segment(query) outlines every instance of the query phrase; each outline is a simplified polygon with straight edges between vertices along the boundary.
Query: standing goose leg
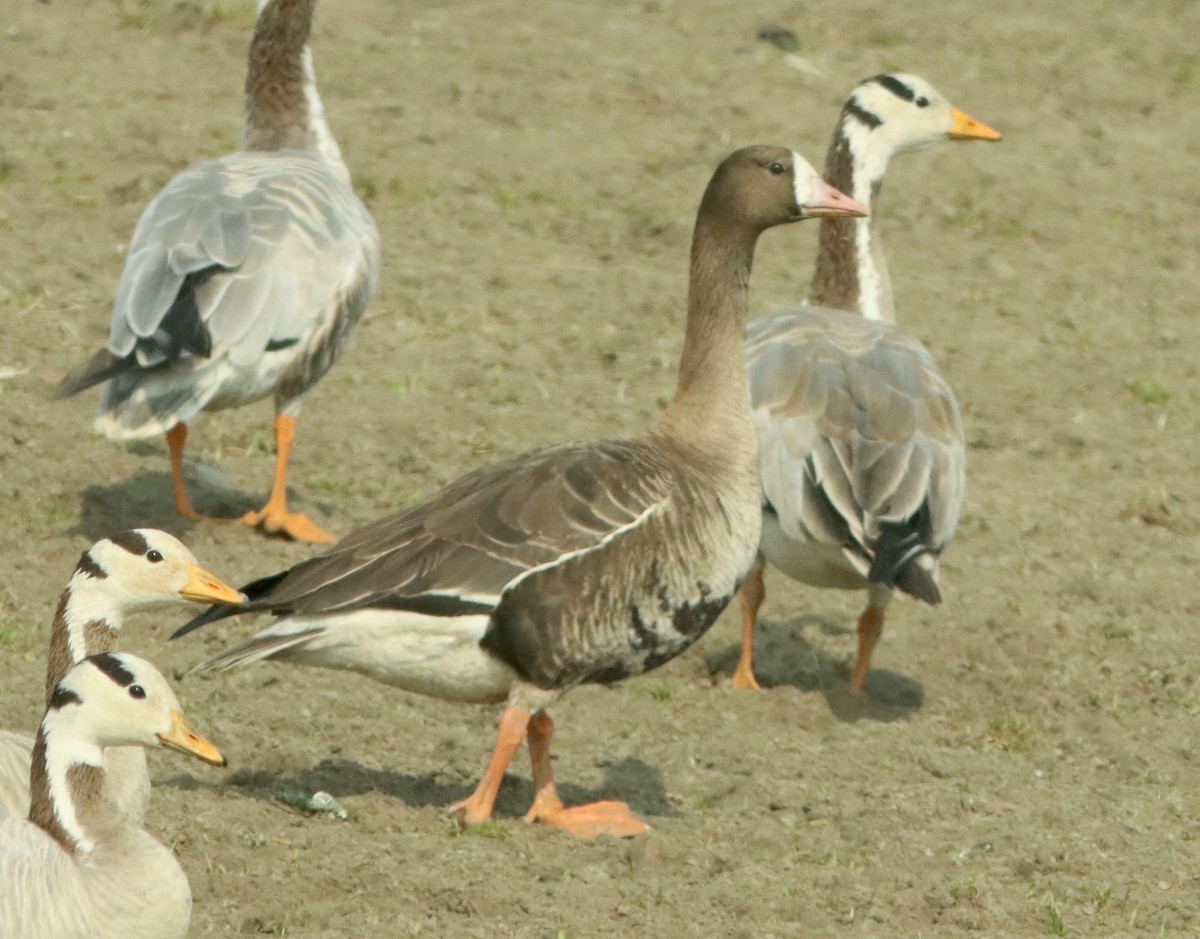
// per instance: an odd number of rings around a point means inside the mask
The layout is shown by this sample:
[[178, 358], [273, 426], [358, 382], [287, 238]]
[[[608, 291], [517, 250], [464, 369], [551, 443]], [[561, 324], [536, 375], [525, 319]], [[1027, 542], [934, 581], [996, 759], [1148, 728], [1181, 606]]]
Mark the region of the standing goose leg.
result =
[[187, 494], [183, 471], [183, 455], [187, 434], [187, 426], [185, 422], [180, 422], [166, 432], [166, 436], [170, 457], [174, 499], [177, 512], [183, 517], [191, 521], [209, 520], [194, 509]]
[[535, 788], [535, 797], [531, 807], [524, 817], [526, 822], [543, 824], [562, 829], [576, 837], [589, 840], [606, 833], [616, 837], [630, 837], [644, 833], [650, 826], [633, 816], [627, 804], [616, 801], [604, 801], [568, 808], [564, 807], [557, 793], [553, 775], [552, 758], [549, 747], [553, 731], [553, 720], [543, 711], [539, 711], [528, 721], [527, 734]]
[[261, 510], [248, 513], [240, 519], [244, 523], [273, 534], [284, 534], [296, 540], [318, 543], [333, 543], [336, 539], [315, 524], [304, 513], [288, 513], [287, 508], [287, 465], [295, 435], [296, 419], [282, 414], [276, 414], [274, 426], [277, 452], [274, 480], [269, 500]]
[[868, 604], [859, 618], [858, 627], [858, 653], [849, 691], [854, 695], [860, 694], [863, 688], [873, 652], [880, 638], [884, 621], [885, 610], [891, 597], [891, 590], [872, 583], [868, 595]]
[[753, 653], [753, 637], [758, 611], [765, 597], [763, 565], [759, 563], [747, 576], [738, 593], [743, 619], [743, 637], [740, 658], [731, 681], [733, 687], [748, 690], [760, 690], [761, 686], [754, 676], [752, 663]]
[[466, 825], [478, 824], [491, 818], [496, 798], [506, 770], [519, 747], [525, 739], [530, 720], [529, 712], [511, 705], [503, 713], [498, 726], [497, 741], [491, 758], [483, 776], [471, 796], [451, 806], [448, 811]]

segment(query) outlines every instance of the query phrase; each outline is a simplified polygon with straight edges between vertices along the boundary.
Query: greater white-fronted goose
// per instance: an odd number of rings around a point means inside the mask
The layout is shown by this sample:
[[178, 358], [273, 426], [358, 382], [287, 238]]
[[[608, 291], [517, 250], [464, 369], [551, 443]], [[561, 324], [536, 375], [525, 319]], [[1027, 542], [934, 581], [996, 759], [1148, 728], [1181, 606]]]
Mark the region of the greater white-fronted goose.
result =
[[[241, 594], [200, 566], [191, 551], [169, 533], [150, 528], [117, 533], [95, 543], [82, 554], [60, 597], [51, 628], [45, 687], [46, 701], [70, 668], [86, 657], [114, 651], [126, 618], [137, 613], [161, 611], [193, 602], [209, 604], [232, 604], [245, 600]], [[119, 810], [136, 824], [144, 817], [150, 783], [142, 747], [113, 747], [104, 755], [110, 793]], [[0, 817], [23, 817], [29, 812], [29, 777], [34, 738], [0, 730]]]
[[[583, 682], [612, 682], [659, 666], [682, 652], [711, 626], [754, 561], [760, 522], [756, 449], [746, 396], [743, 343], [750, 272], [756, 240], [766, 228], [810, 217], [857, 214], [866, 209], [824, 184], [809, 164], [789, 150], [758, 146], [736, 151], [718, 167], [701, 201], [692, 244], [687, 324], [676, 395], [658, 423], [643, 437], [570, 444], [523, 455], [470, 473], [423, 503], [349, 534], [333, 551], [248, 585], [246, 610], [269, 610], [279, 618], [247, 642], [216, 657], [205, 667], [223, 669], [270, 657], [294, 663], [355, 670], [392, 685], [449, 700], [481, 703], [507, 701], [491, 762], [474, 793], [452, 809], [467, 824], [489, 819], [505, 768], [528, 737], [536, 794], [526, 819], [556, 826], [582, 837], [637, 834], [646, 828], [623, 803], [607, 802], [565, 809], [556, 794], [549, 752], [552, 723], [544, 710], [562, 693]], [[177, 633], [223, 616], [214, 608]]]
[[[870, 219], [837, 221], [822, 222], [818, 260], [807, 305], [750, 323], [746, 345], [752, 410], [760, 450], [763, 496], [763, 531], [760, 558], [742, 587], [743, 643], [733, 685], [758, 689], [752, 666], [752, 640], [758, 610], [764, 597], [763, 559], [794, 579], [814, 586], [868, 590], [867, 605], [858, 622], [859, 650], [849, 689], [860, 693], [883, 625], [884, 611], [895, 589], [932, 604], [939, 604], [938, 557], [953, 536], [963, 498], [965, 449], [959, 407], [926, 348], [896, 326], [890, 280], [879, 240]], [[948, 140], [999, 140], [1000, 134], [953, 107], [927, 82], [912, 75], [879, 75], [858, 85], [845, 103], [827, 156], [826, 180], [868, 204], [876, 197], [891, 156]]]
[[117, 808], [109, 791], [105, 757], [110, 747], [167, 747], [222, 767], [226, 762], [216, 747], [192, 728], [164, 677], [148, 662], [127, 654], [104, 654], [90, 657], [72, 667], [52, 691], [37, 737], [29, 786], [31, 793], [30, 817], [0, 819], [0, 935], [14, 939], [173, 939], [187, 935], [191, 908], [190, 886], [173, 853]]
[[64, 397], [105, 381], [94, 426], [112, 440], [129, 440], [167, 434], [177, 511], [189, 520], [202, 520], [187, 496], [182, 463], [188, 421], [202, 411], [242, 406], [273, 393], [275, 402], [276, 471], [266, 507], [241, 517], [240, 522], [315, 543], [335, 540], [304, 515], [287, 511], [287, 466], [303, 395], [337, 359], [375, 290], [381, 259], [379, 234], [374, 221], [351, 187], [349, 172], [327, 124], [315, 81], [308, 44], [314, 0], [263, 0], [250, 50], [242, 150], [192, 167], [175, 177], [146, 208], [135, 230], [115, 302], [108, 345], [63, 380], [57, 393]]

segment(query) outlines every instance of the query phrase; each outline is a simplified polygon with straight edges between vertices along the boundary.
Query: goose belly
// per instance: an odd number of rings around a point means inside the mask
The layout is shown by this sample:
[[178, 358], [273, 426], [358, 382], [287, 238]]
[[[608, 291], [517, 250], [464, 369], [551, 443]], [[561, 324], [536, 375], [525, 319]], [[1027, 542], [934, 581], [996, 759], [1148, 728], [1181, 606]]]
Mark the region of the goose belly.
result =
[[864, 572], [856, 568], [841, 548], [809, 540], [798, 540], [786, 533], [773, 513], [763, 512], [762, 532], [760, 550], [769, 563], [790, 578], [812, 586], [845, 589], [866, 589], [869, 584]]
[[296, 618], [288, 621], [289, 631], [323, 627], [323, 631], [303, 643], [282, 650], [271, 657], [299, 664], [354, 671], [405, 690], [447, 700], [471, 703], [494, 703], [505, 699], [516, 677], [515, 671], [483, 650], [479, 642], [490, 620], [486, 615], [438, 617], [399, 611], [360, 610], [333, 618]]
[[280, 350], [264, 352], [257, 360], [240, 366], [226, 360], [212, 366], [221, 370], [218, 388], [205, 406], [205, 410], [219, 410], [241, 406], [255, 402], [273, 393], [300, 355], [301, 346], [297, 344]]

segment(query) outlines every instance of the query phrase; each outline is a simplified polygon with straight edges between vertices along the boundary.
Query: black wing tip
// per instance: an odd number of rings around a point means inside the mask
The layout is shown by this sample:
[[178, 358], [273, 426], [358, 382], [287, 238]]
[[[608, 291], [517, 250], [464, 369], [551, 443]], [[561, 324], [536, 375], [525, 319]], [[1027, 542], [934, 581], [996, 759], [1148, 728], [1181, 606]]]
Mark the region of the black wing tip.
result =
[[927, 571], [914, 561], [896, 578], [895, 585], [904, 592], [917, 599], [935, 607], [940, 605], [942, 601], [942, 596], [936, 583]]
[[275, 610], [270, 601], [265, 601], [264, 596], [287, 576], [290, 570], [286, 570], [249, 583], [240, 588], [246, 599], [243, 603], [235, 605], [213, 605], [184, 624], [170, 636], [168, 640], [174, 640], [210, 623], [243, 613], [270, 609]]
[[51, 400], [62, 400], [103, 382], [135, 365], [136, 361], [133, 357], [120, 358], [104, 347], [96, 352], [93, 356], [66, 375], [51, 394]]
[[224, 605], [220, 606], [212, 606], [187, 622], [168, 637], [168, 642], [177, 639], [209, 623], [243, 612], [243, 606], [233, 606]]
[[942, 599], [940, 590], [931, 572], [919, 562], [922, 556], [934, 554], [923, 536], [920, 516], [905, 523], [884, 525], [879, 537], [870, 547], [874, 556], [868, 574], [869, 581], [898, 589], [911, 596], [932, 606], [939, 606]]

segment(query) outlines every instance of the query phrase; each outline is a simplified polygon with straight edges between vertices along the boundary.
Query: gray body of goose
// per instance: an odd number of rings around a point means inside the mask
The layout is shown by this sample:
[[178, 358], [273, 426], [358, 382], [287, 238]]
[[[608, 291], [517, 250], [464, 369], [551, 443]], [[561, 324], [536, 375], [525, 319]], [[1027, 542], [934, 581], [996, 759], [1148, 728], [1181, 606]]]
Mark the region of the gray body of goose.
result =
[[[82, 554], [59, 599], [50, 633], [45, 689], [47, 701], [68, 670], [86, 657], [115, 651], [121, 629], [129, 615], [173, 609], [188, 603], [229, 604], [244, 601], [244, 596], [200, 566], [189, 550], [172, 535], [152, 528], [120, 532], [97, 542]], [[134, 823], [142, 822], [151, 786], [142, 747], [112, 747], [105, 754], [109, 792], [117, 808]], [[23, 817], [29, 812], [29, 777], [35, 738], [0, 730], [0, 817]]]
[[94, 425], [114, 441], [167, 434], [177, 511], [190, 520], [201, 520], [186, 492], [182, 461], [188, 422], [201, 411], [241, 406], [273, 393], [275, 401], [276, 473], [266, 506], [239, 521], [305, 541], [334, 541], [303, 514], [287, 512], [287, 467], [302, 397], [336, 360], [374, 292], [382, 258], [377, 226], [350, 186], [350, 175], [324, 117], [308, 45], [314, 0], [263, 0], [250, 50], [246, 89], [246, 121], [241, 151], [189, 168], [174, 178], [146, 208], [136, 227], [115, 302], [108, 345], [62, 381], [57, 393], [64, 397], [105, 381]]
[[[817, 265], [807, 305], [750, 323], [746, 347], [752, 412], [760, 451], [763, 498], [763, 529], [760, 560], [742, 587], [743, 644], [733, 682], [736, 687], [758, 688], [752, 669], [752, 640], [758, 610], [764, 597], [763, 560], [807, 585], [868, 591], [867, 605], [859, 620], [859, 650], [849, 688], [860, 692], [883, 625], [884, 611], [895, 589], [932, 604], [940, 603], [937, 559], [954, 534], [965, 488], [965, 445], [957, 401], [926, 348], [896, 325], [891, 286], [879, 239], [870, 220], [829, 220], [822, 222]], [[825, 179], [865, 203], [876, 198], [891, 156], [948, 140], [998, 140], [1000, 134], [955, 109], [925, 80], [909, 75], [880, 75], [857, 85], [843, 108], [827, 158]]]
[[0, 819], [0, 935], [23, 939], [170, 939], [187, 935], [192, 900], [187, 879], [170, 849], [159, 843], [114, 804], [108, 784], [105, 756], [111, 747], [168, 747], [215, 765], [226, 765], [219, 751], [190, 726], [164, 677], [150, 663], [125, 653], [92, 656], [73, 666], [51, 692], [37, 739], [29, 785], [31, 793], [30, 817]]
[[[221, 670], [265, 658], [356, 671], [407, 689], [459, 702], [507, 702], [491, 762], [473, 795], [452, 808], [466, 824], [489, 819], [504, 772], [520, 744], [528, 738], [536, 795], [526, 819], [557, 826], [579, 836], [636, 834], [645, 828], [621, 802], [564, 808], [556, 795], [548, 750], [552, 725], [544, 709], [578, 683], [615, 681], [659, 666], [689, 647], [715, 620], [754, 561], [759, 535], [758, 464], [745, 391], [744, 333], [750, 271], [758, 235], [770, 227], [806, 217], [855, 214], [865, 209], [824, 184], [804, 159], [780, 148], [752, 147], [732, 154], [717, 169], [700, 205], [692, 245], [687, 324], [677, 392], [658, 423], [643, 437], [571, 444], [526, 454], [466, 475], [425, 502], [347, 535], [333, 551], [246, 586], [249, 610], [269, 610], [279, 618], [267, 629], [205, 665]], [[222, 617], [215, 608], [175, 634]]]

